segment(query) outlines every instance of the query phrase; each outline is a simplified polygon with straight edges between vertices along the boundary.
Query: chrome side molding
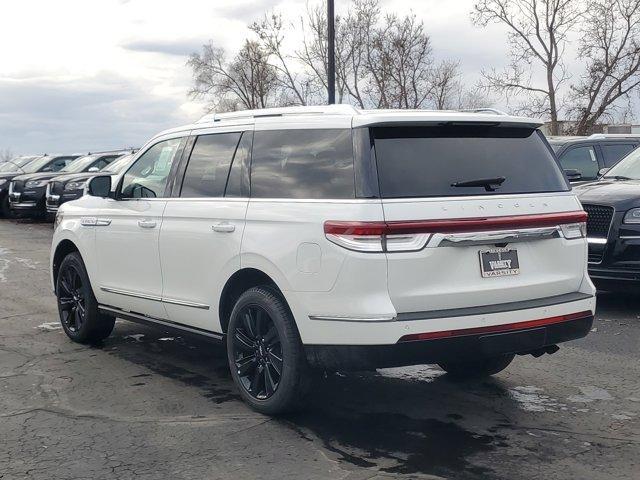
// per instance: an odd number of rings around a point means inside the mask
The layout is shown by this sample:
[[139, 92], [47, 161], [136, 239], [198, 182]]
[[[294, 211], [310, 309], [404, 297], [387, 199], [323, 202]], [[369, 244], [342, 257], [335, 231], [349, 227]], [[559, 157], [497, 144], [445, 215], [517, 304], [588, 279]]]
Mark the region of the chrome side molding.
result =
[[163, 297], [155, 295], [148, 294], [104, 286], [99, 286], [101, 291], [137, 298], [171, 304], [206, 310], [210, 310], [210, 305], [194, 302]]

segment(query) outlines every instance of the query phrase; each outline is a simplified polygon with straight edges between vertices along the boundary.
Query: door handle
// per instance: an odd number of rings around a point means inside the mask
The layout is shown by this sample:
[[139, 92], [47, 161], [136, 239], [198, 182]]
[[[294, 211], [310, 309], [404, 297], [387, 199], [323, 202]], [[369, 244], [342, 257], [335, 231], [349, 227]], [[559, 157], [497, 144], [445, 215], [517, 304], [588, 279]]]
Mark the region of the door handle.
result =
[[212, 230], [216, 232], [226, 233], [230, 233], [235, 231], [235, 225], [226, 222], [223, 222], [212, 225]]
[[155, 228], [157, 224], [156, 221], [152, 220], [138, 220], [138, 223], [139, 227], [144, 228]]

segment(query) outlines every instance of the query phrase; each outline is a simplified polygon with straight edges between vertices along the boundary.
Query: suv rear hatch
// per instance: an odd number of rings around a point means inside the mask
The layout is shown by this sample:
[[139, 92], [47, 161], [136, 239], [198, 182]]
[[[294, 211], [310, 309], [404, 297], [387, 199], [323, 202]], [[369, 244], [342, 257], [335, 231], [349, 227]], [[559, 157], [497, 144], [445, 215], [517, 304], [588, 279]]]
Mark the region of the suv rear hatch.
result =
[[551, 151], [539, 131], [531, 126], [450, 123], [445, 125], [371, 127], [370, 133], [374, 147], [387, 234], [388, 286], [390, 297], [398, 314], [450, 310], [451, 316], [459, 309], [540, 299], [577, 292], [584, 277], [587, 250], [584, 232], [586, 216], [569, 187]]

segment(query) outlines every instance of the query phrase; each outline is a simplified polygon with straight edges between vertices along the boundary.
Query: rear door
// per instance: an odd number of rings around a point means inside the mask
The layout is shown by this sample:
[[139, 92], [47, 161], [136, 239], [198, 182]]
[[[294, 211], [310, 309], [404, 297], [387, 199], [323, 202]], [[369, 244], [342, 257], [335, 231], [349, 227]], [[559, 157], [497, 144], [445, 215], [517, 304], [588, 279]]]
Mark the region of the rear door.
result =
[[163, 301], [170, 320], [178, 323], [216, 332], [222, 331], [218, 320], [218, 300], [225, 283], [231, 274], [240, 268], [240, 250], [249, 195], [249, 165], [253, 132], [246, 128], [223, 129], [219, 128], [204, 131], [196, 137], [180, 184], [174, 187], [175, 194], [168, 202], [164, 212], [160, 240], [160, 251], [164, 281], [163, 292]]
[[559, 238], [554, 217], [546, 218], [551, 213], [581, 211], [579, 203], [571, 193], [551, 152], [538, 131], [533, 129], [475, 125], [372, 128], [385, 221], [390, 225], [415, 227], [429, 236], [425, 247], [415, 246], [416, 251], [391, 251], [394, 242], [407, 243], [401, 238], [388, 237], [388, 287], [394, 307], [400, 313], [455, 309], [530, 300], [577, 292], [583, 279], [586, 259], [586, 245], [583, 239], [569, 240]]

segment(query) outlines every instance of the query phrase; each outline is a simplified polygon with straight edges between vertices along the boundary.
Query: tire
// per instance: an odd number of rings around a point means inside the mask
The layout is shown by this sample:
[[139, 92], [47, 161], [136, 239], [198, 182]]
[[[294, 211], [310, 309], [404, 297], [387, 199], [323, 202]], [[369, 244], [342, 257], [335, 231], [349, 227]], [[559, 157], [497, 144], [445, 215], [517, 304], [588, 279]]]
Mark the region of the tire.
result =
[[232, 311], [226, 337], [228, 359], [232, 377], [244, 401], [253, 409], [266, 415], [276, 415], [295, 410], [302, 402], [308, 392], [311, 381], [310, 373], [298, 331], [291, 313], [283, 298], [274, 290], [268, 287], [258, 286], [245, 291], [239, 298]]
[[98, 303], [94, 295], [84, 263], [78, 252], [72, 252], [65, 257], [61, 263], [56, 280], [56, 291], [59, 315], [62, 326], [68, 337], [75, 342], [84, 344], [91, 343], [99, 343], [110, 335], [114, 327], [116, 318], [99, 313], [98, 308]]
[[509, 354], [496, 357], [482, 358], [475, 360], [460, 362], [450, 362], [437, 364], [450, 376], [457, 379], [467, 379], [487, 377], [498, 373], [508, 367], [513, 360], [515, 356], [514, 354]]

